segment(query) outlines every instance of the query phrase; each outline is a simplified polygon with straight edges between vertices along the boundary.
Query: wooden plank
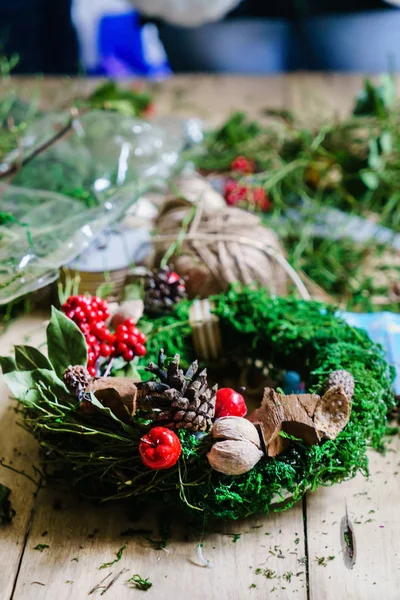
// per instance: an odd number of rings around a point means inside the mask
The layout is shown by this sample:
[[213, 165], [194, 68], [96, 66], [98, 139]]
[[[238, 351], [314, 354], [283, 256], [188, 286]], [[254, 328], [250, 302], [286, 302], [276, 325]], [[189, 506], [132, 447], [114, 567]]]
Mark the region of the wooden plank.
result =
[[[27, 544], [13, 600], [33, 598], [40, 600], [83, 599], [106, 575], [113, 574], [102, 584], [105, 585], [122, 570], [126, 569], [105, 598], [131, 599], [132, 591], [125, 581], [135, 573], [150, 579], [154, 586], [147, 593], [146, 598], [185, 599], [189, 597], [193, 600], [228, 598], [232, 600], [265, 599], [273, 588], [280, 599], [306, 600], [305, 568], [302, 559], [304, 552], [303, 526], [301, 505], [283, 514], [249, 519], [243, 522], [215, 526], [222, 532], [201, 536], [184, 527], [175, 526], [166, 548], [157, 550], [146, 538], [157, 539], [159, 535], [152, 519], [131, 523], [119, 507], [111, 505], [100, 507], [78, 502], [71, 496], [42, 489], [39, 494], [36, 513]], [[98, 569], [103, 563], [112, 561], [120, 548], [127, 545], [120, 561], [109, 568]], [[211, 563], [208, 569], [198, 560], [198, 543], [203, 543], [203, 557]], [[149, 531], [133, 537], [120, 534], [130, 528]], [[54, 499], [62, 497], [62, 510], [54, 510]], [[33, 549], [39, 544], [49, 545], [42, 552]], [[101, 596], [102, 588], [92, 594], [94, 599]]]
[[[260, 118], [264, 108], [277, 108], [282, 106], [282, 96], [285, 85], [285, 78], [281, 76], [267, 77], [242, 77], [215, 75], [210, 76], [193, 75], [175, 76], [162, 82], [151, 83], [141, 80], [127, 80], [120, 82], [121, 87], [147, 87], [154, 95], [156, 111], [155, 116], [174, 115], [174, 117], [193, 117], [205, 119], [210, 124], [219, 124], [231, 113], [238, 110], [243, 111], [254, 117]], [[29, 102], [34, 97], [38, 97], [40, 106], [44, 110], [68, 109], [76, 97], [89, 95], [104, 79], [96, 78], [87, 79], [79, 78], [46, 78], [43, 82], [40, 78], [24, 77], [15, 77], [7, 83], [0, 84], [0, 89], [3, 93], [6, 87], [16, 89], [21, 96]]]
[[[398, 475], [400, 468], [400, 438], [398, 435], [390, 439], [386, 456], [375, 452], [370, 453], [370, 475], [368, 480], [360, 475], [354, 480], [329, 488], [322, 488], [307, 496], [307, 521], [310, 585], [310, 600], [336, 600], [340, 598], [351, 598], [351, 600], [398, 600], [400, 581], [399, 545], [400, 533], [400, 521], [398, 517], [398, 508], [400, 504], [400, 489]], [[346, 553], [341, 527], [342, 520], [346, 518], [346, 509], [354, 530], [356, 552], [354, 568], [347, 567]], [[318, 558], [334, 556], [333, 560], [326, 560], [327, 566], [318, 563]]]
[[[9, 598], [11, 594], [24, 547], [25, 537], [34, 501], [34, 495], [37, 486], [25, 477], [0, 466], [0, 482], [12, 489], [11, 501], [16, 514], [12, 524], [0, 528], [0, 588], [3, 599]], [[13, 402], [9, 398], [9, 393], [4, 383], [0, 380], [0, 457], [6, 463], [19, 470], [23, 470], [31, 476], [36, 477], [31, 464], [38, 464], [37, 443], [21, 427], [17, 426]], [[43, 316], [25, 317], [10, 325], [0, 338], [0, 355], [6, 355], [11, 354], [13, 343], [23, 343], [24, 338], [30, 338], [32, 344], [40, 344], [44, 337]]]

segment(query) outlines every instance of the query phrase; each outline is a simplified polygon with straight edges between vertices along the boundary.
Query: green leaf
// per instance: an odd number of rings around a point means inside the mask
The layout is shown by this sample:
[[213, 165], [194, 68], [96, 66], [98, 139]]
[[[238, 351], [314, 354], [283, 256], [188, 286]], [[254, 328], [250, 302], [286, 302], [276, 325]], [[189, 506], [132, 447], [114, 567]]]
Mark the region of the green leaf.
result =
[[63, 382], [57, 375], [53, 369], [37, 369], [34, 371], [32, 371], [32, 377], [33, 381], [37, 384], [41, 383], [53, 392], [58, 397], [67, 395], [71, 395]]
[[367, 188], [371, 190], [376, 190], [379, 186], [380, 181], [378, 175], [372, 171], [364, 170], [360, 172], [360, 177], [362, 181]]
[[96, 292], [96, 296], [98, 296], [103, 299], [107, 298], [113, 294], [115, 285], [114, 282], [110, 282], [106, 281], [107, 282], [103, 282], [97, 289]]
[[2, 370], [3, 375], [4, 375], [10, 372], [17, 370], [17, 366], [14, 358], [12, 357], [0, 357], [0, 366]]
[[33, 370], [37, 368], [40, 368], [52, 370], [52, 366], [50, 362], [44, 354], [43, 354], [37, 349], [31, 346], [25, 345], [15, 345], [15, 359], [18, 370]]
[[81, 365], [86, 366], [87, 362], [87, 348], [85, 339], [82, 333], [75, 323], [54, 307], [52, 307], [52, 313], [50, 322], [47, 328], [47, 342], [49, 358], [57, 374], [62, 378], [65, 371], [70, 365]]
[[31, 389], [35, 387], [35, 382], [32, 376], [32, 371], [13, 371], [3, 375], [3, 379], [10, 391], [13, 396], [19, 400], [24, 400], [27, 392]]

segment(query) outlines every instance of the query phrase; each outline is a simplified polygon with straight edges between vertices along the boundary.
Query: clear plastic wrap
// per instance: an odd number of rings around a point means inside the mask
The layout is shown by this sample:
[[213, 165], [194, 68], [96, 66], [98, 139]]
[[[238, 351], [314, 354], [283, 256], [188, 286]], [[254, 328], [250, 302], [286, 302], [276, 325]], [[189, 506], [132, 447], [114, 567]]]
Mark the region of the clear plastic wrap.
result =
[[[83, 253], [104, 230], [123, 216], [145, 190], [158, 187], [177, 169], [181, 152], [187, 142], [186, 125], [177, 121], [174, 127], [133, 119], [116, 113], [103, 111], [90, 111], [74, 119], [68, 133], [24, 164], [15, 177], [12, 186], [4, 187], [0, 195], [0, 212], [5, 215], [0, 226], [0, 305], [45, 286], [57, 278], [59, 268]], [[50, 115], [31, 127], [22, 141], [20, 160], [28, 157], [65, 124], [65, 117]], [[0, 168], [3, 173], [13, 165], [17, 157], [9, 155]]]

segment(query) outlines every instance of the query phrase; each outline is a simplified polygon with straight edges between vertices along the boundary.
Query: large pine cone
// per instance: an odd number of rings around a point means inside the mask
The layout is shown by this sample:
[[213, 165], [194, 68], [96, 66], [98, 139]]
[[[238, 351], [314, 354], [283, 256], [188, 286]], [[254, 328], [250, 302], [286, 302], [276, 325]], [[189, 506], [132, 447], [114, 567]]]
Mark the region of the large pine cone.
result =
[[69, 366], [66, 370], [63, 375], [63, 380], [67, 388], [72, 395], [78, 398], [82, 397], [89, 384], [92, 379], [86, 368], [81, 365], [77, 365], [75, 366]]
[[179, 301], [186, 297], [186, 293], [185, 284], [182, 278], [178, 274], [166, 267], [157, 270], [153, 270], [151, 274], [146, 278], [144, 286], [144, 302], [146, 313], [153, 314], [166, 313], [170, 312]]
[[196, 360], [185, 373], [179, 368], [180, 358], [177, 354], [166, 369], [164, 370], [165, 356], [161, 349], [158, 364], [150, 363], [146, 369], [158, 376], [161, 382], [145, 382], [137, 384], [139, 392], [138, 403], [140, 407], [151, 412], [154, 419], [165, 423], [168, 427], [193, 431], [208, 431], [212, 426], [212, 420], [215, 414], [215, 409], [217, 386], [208, 389], [207, 374], [205, 369], [196, 377], [198, 364]]
[[346, 395], [351, 402], [354, 392], [355, 384], [353, 376], [348, 371], [344, 370], [335, 370], [329, 375], [325, 385], [325, 389], [327, 390], [333, 387], [340, 386], [342, 387]]

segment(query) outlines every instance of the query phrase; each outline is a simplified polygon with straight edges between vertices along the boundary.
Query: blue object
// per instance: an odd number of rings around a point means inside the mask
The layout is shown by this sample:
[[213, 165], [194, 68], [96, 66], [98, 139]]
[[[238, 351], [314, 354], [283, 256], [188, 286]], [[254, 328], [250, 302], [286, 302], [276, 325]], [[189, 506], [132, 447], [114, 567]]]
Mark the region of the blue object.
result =
[[387, 312], [373, 313], [361, 313], [341, 312], [340, 314], [349, 325], [366, 330], [368, 334], [373, 341], [382, 345], [386, 353], [387, 361], [396, 368], [397, 374], [394, 384], [395, 393], [400, 395], [400, 314]]

